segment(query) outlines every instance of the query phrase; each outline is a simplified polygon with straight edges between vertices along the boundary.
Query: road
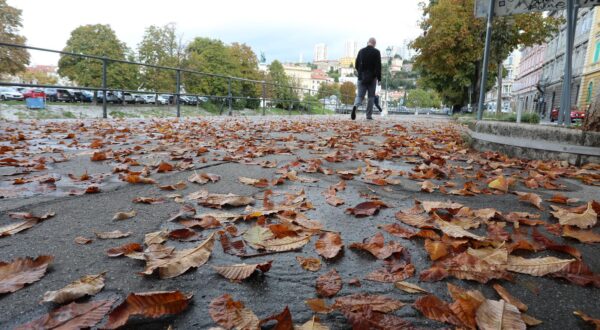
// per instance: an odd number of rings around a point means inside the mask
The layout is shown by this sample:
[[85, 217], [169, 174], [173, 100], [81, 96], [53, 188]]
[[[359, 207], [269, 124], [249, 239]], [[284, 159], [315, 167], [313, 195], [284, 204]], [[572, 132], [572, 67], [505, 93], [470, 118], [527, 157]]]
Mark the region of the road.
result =
[[[289, 307], [295, 324], [305, 323], [315, 315], [303, 301], [316, 297], [315, 284], [316, 278], [335, 267], [344, 281], [343, 289], [332, 299], [354, 293], [382, 294], [400, 300], [408, 305], [393, 313], [422, 328], [446, 328], [448, 324], [430, 320], [410, 305], [421, 295], [404, 293], [392, 284], [365, 280], [366, 275], [381, 267], [382, 262], [365, 252], [348, 246], [383, 231], [377, 225], [400, 223], [394, 216], [400, 209], [413, 207], [415, 201], [453, 201], [474, 209], [493, 208], [504, 214], [516, 211], [540, 213], [542, 220], [552, 224], [558, 222], [549, 216], [549, 203], [544, 202], [544, 211], [518, 201], [515, 194], [478, 194], [474, 196], [447, 195], [437, 190], [431, 193], [421, 191], [421, 181], [408, 176], [434, 149], [448, 158], [446, 168], [454, 168], [450, 177], [429, 180], [439, 186], [451, 180], [459, 188], [483, 167], [482, 158], [495, 163], [501, 172], [526, 176], [529, 170], [526, 166], [470, 150], [460, 142], [461, 128], [445, 118], [401, 116], [351, 122], [344, 117], [325, 117], [216, 118], [185, 120], [89, 120], [2, 122], [0, 146], [21, 146], [0, 156], [35, 161], [45, 157], [45, 170], [23, 174], [23, 166], [0, 166], [0, 227], [13, 222], [9, 217], [9, 212], [30, 212], [37, 215], [52, 211], [57, 215], [15, 235], [0, 238], [0, 262], [27, 256], [50, 255], [55, 257], [46, 275], [39, 280], [14, 293], [0, 294], [0, 329], [9, 329], [42, 316], [58, 305], [39, 303], [45, 291], [59, 289], [87, 274], [107, 272], [106, 287], [91, 300], [113, 297], [123, 300], [129, 292], [176, 290], [193, 293], [193, 302], [184, 313], [154, 321], [140, 318], [131, 321], [127, 328], [164, 329], [171, 325], [176, 329], [205, 329], [217, 326], [208, 314], [210, 301], [226, 293], [241, 301], [262, 319]], [[260, 208], [265, 190], [272, 189], [275, 201], [280, 201], [283, 194], [303, 190], [315, 208], [306, 212], [308, 218], [322, 223], [327, 230], [340, 233], [345, 246], [341, 256], [329, 261], [323, 260], [319, 272], [304, 271], [297, 263], [295, 256], [319, 257], [315, 251], [316, 236], [300, 250], [244, 259], [224, 253], [217, 240], [208, 263], [171, 279], [139, 275], [145, 262], [124, 257], [111, 259], [104, 253], [108, 249], [129, 242], [142, 243], [146, 233], [183, 228], [178, 223], [166, 221], [180, 210], [181, 205], [166, 196], [174, 192], [160, 190], [157, 186], [174, 184], [180, 181], [186, 182], [186, 188], [175, 193], [185, 196], [202, 189], [217, 193], [253, 196]], [[501, 281], [503, 286], [530, 307], [527, 313], [544, 322], [537, 329], [592, 329], [571, 313], [577, 309], [599, 318], [598, 288], [577, 286], [561, 279], [515, 274], [513, 282]], [[338, 174], [309, 173], [296, 166], [298, 176], [312, 178], [316, 182], [286, 181], [280, 185], [259, 188], [240, 183], [239, 177], [276, 179], [281, 176], [277, 171], [300, 160], [321, 159], [323, 168], [337, 171], [376, 168], [393, 171], [396, 182], [382, 186], [367, 183], [365, 175], [356, 175], [338, 195], [346, 204], [336, 207], [326, 203], [323, 192], [341, 180]], [[491, 285], [453, 278], [435, 282], [419, 282], [419, 274], [432, 264], [421, 239], [403, 239], [384, 233], [386, 240], [398, 241], [409, 253], [417, 274], [407, 280], [450, 302], [447, 283], [481, 291], [488, 299], [499, 299]], [[233, 283], [216, 273], [211, 265], [265, 262], [273, 259], [272, 269], [268, 273], [254, 275], [240, 283]], [[131, 171], [140, 171], [147, 165], [158, 184], [131, 184], [123, 182], [113, 170], [126, 156], [137, 160], [140, 166], [130, 166]], [[560, 177], [554, 183], [565, 186], [561, 193], [581, 201], [600, 200], [600, 190], [573, 178]], [[599, 247], [551, 235], [540, 225], [541, 232], [558, 242], [576, 247], [592, 271], [600, 272]], [[365, 201], [367, 196], [376, 196], [390, 207], [373, 216], [358, 218], [346, 213], [346, 209]], [[68, 192], [84, 190], [90, 184], [73, 181], [68, 175], [80, 176], [85, 172], [97, 179], [101, 193], [70, 196]], [[351, 328], [348, 321], [340, 312], [319, 316], [322, 323], [333, 329]], [[190, 169], [159, 173], [152, 167], [162, 161], [174, 164], [191, 159]], [[219, 182], [200, 185], [186, 181], [195, 172], [219, 174]], [[30, 178], [48, 174], [57, 179], [55, 186], [34, 182], [13, 186], [16, 177]], [[102, 240], [94, 237], [94, 233], [117, 230], [133, 232], [128, 238]], [[540, 188], [531, 190], [519, 182], [510, 191], [534, 191], [545, 200], [557, 192]], [[166, 203], [151, 205], [132, 203], [139, 196], [165, 197]], [[93, 152], [114, 151], [114, 158], [103, 161], [90, 161]], [[134, 218], [121, 221], [112, 220], [114, 213], [130, 210], [138, 212]], [[200, 242], [169, 241], [165, 243], [178, 249], [194, 247]], [[490, 170], [481, 174], [480, 189], [497, 173]], [[240, 233], [253, 225], [255, 221], [239, 221], [235, 223]], [[93, 242], [82, 246], [73, 241], [78, 236], [92, 238]], [[390, 147], [390, 139], [402, 135], [403, 146]], [[276, 169], [250, 164], [275, 161]], [[214, 210], [192, 203], [199, 214]], [[340, 162], [328, 162], [325, 157], [336, 152]], [[534, 255], [566, 257], [562, 254], [545, 251]], [[101, 149], [90, 149], [92, 140], [101, 140]], [[204, 239], [217, 228], [198, 231]], [[244, 206], [225, 210], [243, 215]], [[348, 285], [348, 280], [360, 279], [361, 287]], [[398, 153], [376, 156], [383, 149]], [[52, 162], [63, 155], [69, 159], [63, 162]], [[485, 228], [471, 230], [485, 236]], [[205, 146], [207, 153], [196, 153]]]

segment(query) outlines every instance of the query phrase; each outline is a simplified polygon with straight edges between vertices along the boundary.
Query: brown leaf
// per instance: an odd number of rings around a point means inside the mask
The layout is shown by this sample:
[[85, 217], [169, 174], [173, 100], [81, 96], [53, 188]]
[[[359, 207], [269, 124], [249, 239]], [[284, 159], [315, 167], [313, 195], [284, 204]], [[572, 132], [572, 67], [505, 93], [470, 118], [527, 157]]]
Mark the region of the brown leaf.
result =
[[179, 291], [155, 291], [157, 292], [130, 293], [124, 302], [113, 310], [109, 315], [108, 322], [102, 327], [106, 329], [115, 329], [125, 325], [130, 317], [135, 316], [143, 316], [149, 318], [158, 318], [167, 315], [171, 315], [180, 313], [186, 309], [193, 294], [184, 294]]
[[173, 171], [174, 167], [174, 166], [164, 161], [160, 163], [157, 169], [158, 174], [159, 173], [163, 173]]
[[478, 241], [484, 241], [485, 239], [484, 237], [476, 235], [470, 232], [465, 230], [461, 227], [447, 222], [442, 220], [437, 220], [436, 223], [437, 227], [443, 232], [450, 237], [459, 238], [469, 238]]
[[421, 272], [419, 278], [420, 281], [429, 282], [434, 282], [439, 281], [449, 276], [449, 274], [447, 270], [441, 267], [437, 266], [434, 266], [430, 268]]
[[315, 249], [318, 254], [327, 259], [332, 259], [336, 257], [342, 249], [343, 245], [341, 237], [338, 233], [328, 232], [324, 232], [315, 243]]
[[63, 288], [56, 291], [46, 291], [41, 302], [53, 302], [59, 304], [63, 304], [88, 295], [92, 296], [101, 291], [104, 286], [104, 279], [106, 272], [95, 275], [86, 275]]
[[558, 219], [561, 225], [569, 225], [578, 227], [582, 229], [587, 229], [595, 226], [597, 222], [598, 214], [594, 211], [593, 206], [593, 202], [588, 202], [587, 207], [583, 212], [577, 213], [552, 205], [551, 208], [556, 211], [550, 213]]
[[120, 177], [122, 181], [124, 181], [133, 184], [155, 184], [156, 182], [154, 179], [150, 178], [143, 177], [138, 174], [128, 174]]
[[272, 260], [267, 262], [259, 264], [238, 264], [227, 266], [213, 266], [213, 269], [221, 275], [230, 280], [236, 282], [240, 282], [245, 279], [251, 276], [257, 269], [264, 273], [270, 270], [272, 262]]
[[502, 300], [499, 301], [487, 300], [478, 308], [476, 315], [476, 319], [478, 327], [483, 330], [526, 330], [526, 325], [521, 318], [521, 314], [516, 307]]
[[316, 258], [307, 258], [300, 256], [296, 256], [296, 259], [303, 269], [306, 270], [315, 272], [321, 269], [321, 263], [320, 259]]
[[414, 329], [413, 325], [409, 322], [397, 316], [391, 314], [387, 314], [375, 311], [369, 305], [361, 305], [359, 308], [352, 310], [342, 308], [341, 311], [355, 330], [387, 329]]
[[425, 201], [423, 201], [422, 206], [425, 212], [430, 213], [439, 209], [446, 210], [451, 213], [455, 213], [459, 211], [463, 206], [462, 204], [450, 202]]
[[425, 249], [428, 253], [432, 261], [434, 261], [442, 258], [448, 255], [448, 251], [447, 246], [445, 243], [438, 241], [433, 241], [429, 239], [426, 239], [425, 242], [424, 247]]
[[316, 281], [316, 287], [317, 293], [321, 296], [327, 297], [331, 297], [337, 294], [341, 289], [343, 284], [340, 276], [334, 268], [332, 270], [318, 277]]
[[418, 310], [426, 317], [430, 319], [459, 326], [463, 323], [454, 315], [454, 314], [450, 308], [450, 305], [433, 295], [427, 295], [417, 299], [413, 306]]
[[113, 220], [124, 220], [132, 218], [136, 215], [136, 211], [134, 210], [132, 210], [128, 212], [120, 212], [116, 213], [113, 217]]
[[527, 326], [536, 326], [543, 323], [543, 322], [530, 315], [522, 313], [521, 316], [522, 319]]
[[221, 208], [224, 206], [230, 206], [234, 207], [243, 206], [254, 204], [255, 200], [251, 197], [247, 196], [240, 196], [232, 194], [212, 194], [205, 191], [200, 191], [197, 199], [199, 204], [203, 206], [214, 208]]
[[300, 326], [296, 326], [295, 325], [294, 330], [329, 330], [329, 328], [319, 323], [319, 319], [315, 316], [313, 316], [313, 318]]
[[269, 180], [265, 178], [257, 179], [250, 178], [244, 177], [239, 177], [238, 179], [241, 183], [259, 188], [264, 188], [269, 186]]
[[15, 234], [30, 228], [37, 224], [40, 221], [37, 219], [31, 219], [27, 220], [8, 225], [6, 226], [0, 227], [0, 237], [11, 236]]
[[426, 217], [421, 215], [415, 214], [408, 214], [401, 211], [395, 214], [396, 218], [404, 223], [414, 227], [425, 229], [427, 228], [432, 229], [430, 228], [435, 228], [433, 222]]
[[542, 202], [542, 198], [537, 194], [533, 193], [515, 192], [519, 197], [519, 201], [522, 201], [527, 202], [533, 205], [537, 208], [541, 210], [543, 210], [543, 208], [541, 204]]
[[277, 324], [270, 329], [277, 330], [294, 330], [294, 327], [291, 314], [287, 306], [281, 313], [270, 316], [260, 321], [259, 326], [269, 322], [273, 320], [277, 321]]
[[43, 277], [49, 264], [53, 261], [54, 257], [43, 255], [33, 259], [28, 257], [15, 259], [14, 261], [9, 263], [0, 261], [0, 294], [7, 293], [11, 293], [23, 288], [26, 284], [30, 284], [37, 281]]
[[385, 231], [394, 236], [409, 239], [415, 236], [416, 236], [417, 233], [411, 230], [405, 228], [399, 225], [394, 223], [395, 224], [390, 224], [381, 226], [380, 228]]
[[580, 317], [583, 320], [589, 323], [590, 323], [596, 327], [596, 330], [600, 329], [600, 319], [595, 319], [586, 314], [581, 311], [574, 311], [573, 314]]
[[159, 189], [169, 191], [184, 190], [187, 186], [185, 182], [181, 181], [180, 181], [173, 185], [167, 185], [159, 186]]
[[586, 243], [600, 243], [600, 234], [596, 233], [591, 230], [583, 230], [572, 227], [567, 225], [563, 227], [563, 232], [562, 236], [567, 237], [574, 238], [581, 242]]
[[240, 301], [234, 301], [229, 294], [224, 294], [223, 296], [213, 299], [209, 306], [209, 313], [214, 322], [226, 329], [259, 329], [259, 321], [256, 315], [249, 309], [245, 308], [244, 304]]
[[200, 239], [200, 235], [195, 231], [187, 228], [182, 228], [184, 229], [178, 229], [170, 231], [167, 235], [169, 239], [183, 241], [194, 241]]
[[389, 207], [384, 202], [380, 201], [367, 201], [369, 202], [364, 202], [357, 205], [353, 208], [349, 208], [345, 211], [357, 217], [364, 217], [373, 215], [378, 213], [379, 209]]
[[207, 262], [210, 257], [214, 243], [214, 237], [215, 233], [212, 233], [207, 239], [194, 248], [184, 250], [176, 251], [167, 258], [162, 259], [150, 260], [147, 262], [145, 270], [140, 274], [151, 275], [158, 268], [160, 279], [171, 278], [181, 275], [191, 268], [196, 268], [201, 266]]
[[528, 310], [528, 306], [526, 305], [517, 298], [512, 295], [503, 287], [499, 284], [494, 284], [493, 287], [494, 289], [502, 299], [518, 308], [520, 312], [525, 312]]
[[106, 232], [95, 232], [96, 237], [100, 239], [115, 239], [129, 237], [132, 233], [133, 232], [128, 232], [124, 233], [119, 230], [114, 230], [116, 231]]
[[360, 249], [365, 250], [369, 252], [374, 256], [379, 259], [385, 259], [392, 255], [393, 253], [402, 252], [403, 248], [399, 243], [393, 241], [386, 245], [385, 244], [383, 233], [379, 232], [372, 237], [363, 240], [363, 243], [352, 243], [349, 248], [356, 249]]
[[576, 203], [580, 200], [573, 198], [568, 198], [568, 197], [561, 194], [555, 194], [549, 199], [547, 199], [548, 202], [562, 204], [571, 204]]
[[140, 252], [143, 250], [142, 246], [138, 243], [128, 243], [118, 247], [112, 248], [107, 250], [106, 253], [109, 257], [117, 257], [125, 255], [126, 256], [135, 252]]
[[448, 290], [454, 302], [450, 304], [450, 308], [454, 314], [463, 324], [463, 326], [472, 329], [476, 329], [476, 311], [485, 300], [485, 298], [481, 292], [477, 290], [466, 290], [460, 287], [447, 283]]
[[46, 220], [50, 218], [55, 216], [55, 212], [49, 212], [41, 216], [37, 216], [31, 213], [27, 212], [11, 212], [10, 214], [9, 212], [9, 217], [13, 219], [30, 220]]
[[107, 160], [107, 156], [105, 152], [94, 152], [91, 158], [90, 157], [91, 161], [102, 161]]
[[410, 293], [429, 293], [429, 292], [422, 288], [414, 284], [407, 282], [402, 281], [394, 282], [394, 286], [399, 289], [405, 292]]
[[334, 206], [335, 207], [341, 205], [345, 203], [345, 201], [337, 196], [337, 190], [333, 187], [335, 186], [330, 186], [327, 190], [323, 192], [323, 194], [326, 198], [326, 202], [330, 205]]
[[501, 175], [502, 176], [499, 176], [488, 184], [488, 187], [492, 189], [498, 190], [503, 192], [506, 193], [508, 192], [509, 188], [515, 181], [516, 180], [512, 178], [508, 178], [508, 179]]
[[553, 257], [533, 258], [527, 259], [517, 256], [510, 255], [508, 258], [508, 262], [507, 269], [510, 271], [537, 276], [543, 276], [552, 273], [560, 272], [562, 270], [576, 259], [560, 259]]
[[75, 243], [82, 245], [85, 245], [91, 243], [93, 240], [89, 238], [80, 236], [79, 236], [74, 239]]
[[101, 321], [111, 308], [115, 300], [101, 300], [78, 304], [74, 302], [56, 309], [35, 320], [15, 328], [15, 330], [40, 329], [80, 329], [91, 328]]
[[161, 197], [156, 198], [152, 197], [137, 197], [133, 199], [134, 204], [135, 203], [152, 204], [150, 205], [156, 204], [160, 204], [165, 202], [165, 200]]
[[389, 313], [397, 310], [403, 307], [405, 304], [398, 300], [381, 295], [374, 295], [363, 293], [360, 293], [336, 298], [334, 305], [332, 307], [335, 309], [342, 309], [354, 311], [359, 309], [363, 306], [369, 306], [374, 311], [385, 313]]
[[550, 276], [555, 277], [563, 278], [577, 285], [582, 286], [592, 285], [600, 289], [600, 275], [593, 273], [586, 264], [579, 260], [577, 260], [567, 265], [564, 269], [559, 272], [550, 274]]
[[324, 299], [316, 298], [312, 298], [314, 299], [309, 299], [305, 301], [306, 304], [313, 312], [318, 313], [326, 314], [330, 313], [334, 310], [331, 306], [327, 306], [327, 305]]
[[213, 183], [218, 181], [222, 178], [218, 175], [209, 173], [196, 173], [191, 176], [188, 179], [189, 182], [201, 184], [205, 184], [209, 182]]
[[367, 280], [386, 283], [392, 283], [404, 280], [413, 276], [415, 272], [415, 268], [413, 264], [408, 264], [401, 267], [394, 267], [397, 269], [390, 269], [386, 267], [375, 271], [368, 274], [365, 278]]
[[473, 280], [482, 283], [486, 283], [492, 279], [511, 279], [510, 275], [506, 271], [506, 265], [497, 265], [491, 264], [479, 258], [464, 252], [449, 260], [443, 262], [446, 262], [445, 266], [448, 274], [460, 279]]

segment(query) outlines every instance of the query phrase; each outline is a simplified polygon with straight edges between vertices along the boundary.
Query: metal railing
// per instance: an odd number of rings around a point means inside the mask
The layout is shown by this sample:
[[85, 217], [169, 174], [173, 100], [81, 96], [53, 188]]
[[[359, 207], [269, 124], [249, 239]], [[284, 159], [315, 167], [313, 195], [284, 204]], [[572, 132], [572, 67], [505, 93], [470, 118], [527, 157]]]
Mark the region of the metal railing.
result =
[[[258, 101], [262, 110], [262, 115], [266, 114], [267, 103], [287, 105], [290, 115], [294, 106], [309, 113], [311, 107], [316, 104], [321, 105], [319, 100], [305, 100], [306, 94], [313, 96], [317, 94], [316, 90], [294, 86], [278, 84], [264, 80], [257, 80], [199, 71], [178, 67], [170, 67], [124, 60], [116, 59], [100, 56], [76, 53], [23, 45], [0, 42], [0, 47], [8, 47], [39, 51], [93, 60], [101, 61], [102, 69], [101, 86], [71, 86], [17, 83], [0, 81], [0, 86], [28, 87], [81, 90], [102, 92], [102, 107], [103, 119], [108, 117], [107, 92], [114, 92], [144, 94], [172, 94], [177, 111], [176, 116], [181, 117], [181, 97], [185, 96], [218, 98], [222, 100], [222, 104], [226, 101], [229, 115], [232, 115], [233, 102], [239, 100]], [[174, 72], [176, 76], [174, 91], [144, 91], [109, 87], [107, 69], [111, 63], [118, 63]], [[227, 95], [203, 95], [196, 93], [181, 93], [182, 81], [181, 74], [187, 74], [210, 78], [222, 79], [227, 81]], [[260, 84], [260, 94], [251, 96], [234, 95], [232, 89], [232, 82]], [[298, 98], [279, 98], [276, 91], [289, 88], [290, 95], [296, 95]], [[219, 112], [223, 113], [223, 106]], [[326, 105], [323, 104], [323, 111]]]

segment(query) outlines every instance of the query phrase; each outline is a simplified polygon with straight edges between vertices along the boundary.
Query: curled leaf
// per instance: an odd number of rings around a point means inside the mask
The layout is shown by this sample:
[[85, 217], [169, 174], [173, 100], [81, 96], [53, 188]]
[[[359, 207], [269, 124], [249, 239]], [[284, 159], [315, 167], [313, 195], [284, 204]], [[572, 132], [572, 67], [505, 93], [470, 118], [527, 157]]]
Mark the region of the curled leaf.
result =
[[0, 294], [7, 293], [11, 293], [23, 288], [26, 284], [30, 284], [39, 280], [45, 273], [48, 266], [54, 258], [53, 256], [42, 255], [34, 259], [28, 257], [26, 258], [20, 258], [8, 263], [0, 261]]
[[341, 236], [337, 233], [329, 232], [324, 232], [315, 243], [315, 248], [318, 254], [322, 256], [327, 259], [331, 259], [336, 257], [339, 253], [343, 247]]
[[73, 302], [67, 305], [62, 306], [35, 320], [15, 328], [15, 330], [40, 329], [59, 329], [63, 328], [78, 329], [92, 328], [101, 321], [111, 308], [116, 300], [101, 300], [84, 303], [77, 303]]
[[259, 329], [259, 320], [255, 314], [249, 309], [245, 308], [244, 304], [240, 301], [234, 301], [232, 297], [228, 294], [224, 294], [223, 296], [213, 299], [209, 306], [209, 313], [214, 322], [226, 329]]
[[343, 284], [340, 276], [334, 268], [332, 270], [318, 277], [316, 283], [316, 289], [318, 294], [325, 297], [331, 297], [338, 293], [341, 289]]
[[104, 277], [106, 273], [105, 272], [97, 275], [86, 275], [61, 289], [56, 291], [47, 291], [44, 295], [42, 301], [45, 302], [52, 302], [62, 304], [72, 301], [87, 295], [92, 296], [101, 291], [104, 286]]
[[124, 220], [132, 218], [136, 215], [136, 211], [134, 210], [132, 210], [128, 212], [120, 212], [116, 213], [113, 217], [113, 220]]
[[251, 276], [257, 269], [264, 273], [270, 270], [272, 262], [272, 260], [265, 263], [257, 264], [238, 264], [227, 266], [213, 266], [213, 269], [226, 278], [230, 280], [235, 282], [239, 282]]
[[303, 269], [315, 272], [321, 269], [321, 263], [320, 259], [316, 258], [307, 258], [300, 256], [296, 256], [296, 259]]

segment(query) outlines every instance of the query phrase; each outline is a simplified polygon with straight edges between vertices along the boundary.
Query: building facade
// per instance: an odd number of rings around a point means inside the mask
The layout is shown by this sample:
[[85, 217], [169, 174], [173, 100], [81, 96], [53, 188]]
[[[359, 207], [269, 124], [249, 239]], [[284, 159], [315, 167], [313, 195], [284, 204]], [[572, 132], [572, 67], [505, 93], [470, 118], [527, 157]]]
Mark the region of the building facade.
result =
[[[505, 112], [510, 112], [515, 110], [515, 105], [513, 101], [513, 87], [515, 79], [518, 74], [518, 68], [521, 56], [521, 52], [515, 49], [507, 58], [503, 63], [503, 67], [507, 74], [502, 80], [502, 110]], [[485, 103], [488, 109], [495, 111], [498, 95], [498, 85], [497, 82], [485, 96]]]
[[[566, 44], [566, 22], [561, 27], [559, 33], [548, 41], [545, 51], [544, 61], [540, 83], [544, 105], [542, 111], [542, 115], [548, 118], [552, 109], [560, 107], [564, 72]], [[580, 91], [582, 83], [582, 77], [584, 64], [588, 48], [588, 42], [593, 18], [596, 8], [583, 8], [579, 10], [574, 42], [572, 67], [571, 98], [570, 102], [572, 106], [576, 106], [579, 102]], [[556, 17], [562, 17], [566, 21], [564, 10], [550, 13]]]
[[579, 102], [577, 105], [579, 109], [588, 109], [600, 89], [600, 10], [595, 10], [591, 16], [591, 24], [588, 42], [588, 45], [583, 68], [581, 86], [578, 98]]
[[327, 48], [326, 44], [322, 43], [321, 43], [314, 45], [314, 49], [313, 62], [326, 61], [327, 59]]
[[540, 90], [539, 85], [542, 74], [542, 69], [544, 62], [545, 50], [547, 45], [545, 43], [528, 47], [521, 50], [521, 59], [518, 66], [518, 72], [513, 85], [513, 98], [516, 110], [523, 112], [539, 112], [543, 107], [543, 99]]

